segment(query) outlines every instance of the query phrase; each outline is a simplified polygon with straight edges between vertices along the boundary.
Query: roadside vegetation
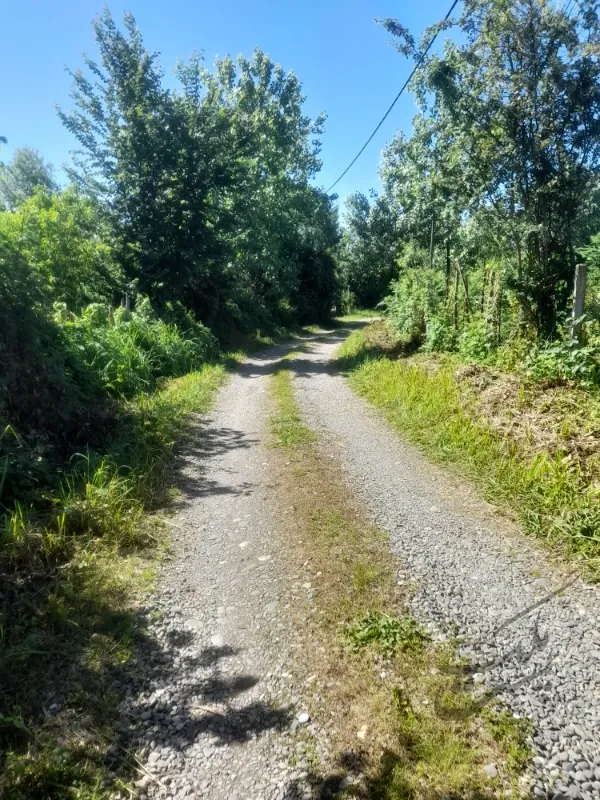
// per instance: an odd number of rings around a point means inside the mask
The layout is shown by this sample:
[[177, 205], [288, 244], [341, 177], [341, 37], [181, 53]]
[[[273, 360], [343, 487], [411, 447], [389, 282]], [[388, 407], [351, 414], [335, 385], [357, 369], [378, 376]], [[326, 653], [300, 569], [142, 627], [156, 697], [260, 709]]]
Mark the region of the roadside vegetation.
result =
[[398, 587], [396, 575], [401, 565], [394, 562], [385, 533], [368, 524], [347, 489], [339, 465], [325, 455], [314, 432], [305, 426], [294, 398], [292, 380], [295, 363], [301, 364], [301, 354], [292, 354], [283, 360], [271, 383], [276, 409], [272, 422], [273, 446], [282, 449], [279, 479], [282, 502], [292, 510], [282, 546], [299, 573], [309, 578], [314, 597], [310, 608], [296, 607], [297, 624], [311, 644], [304, 649], [305, 669], [317, 694], [313, 696], [314, 715], [326, 719], [335, 747], [329, 776], [316, 776], [334, 790], [346, 787], [344, 796], [398, 800], [447, 797], [488, 798], [503, 797], [508, 788], [518, 795], [522, 788], [519, 781], [530, 755], [527, 743], [528, 724], [497, 707], [492, 697], [481, 697], [469, 678], [468, 667], [459, 660], [451, 642], [435, 642], [428, 631], [407, 613], [407, 589]]
[[[598, 509], [600, 346], [600, 220], [598, 198], [600, 168], [600, 63], [596, 53], [600, 37], [598, 10], [592, 1], [572, 4], [523, 0], [510, 4], [485, 0], [465, 0], [457, 17], [441, 25], [459, 29], [459, 41], [447, 41], [439, 54], [429, 54], [411, 82], [418, 110], [410, 136], [399, 133], [383, 153], [381, 168], [382, 192], [370, 199], [359, 193], [348, 198], [340, 255], [346, 290], [360, 303], [378, 307], [387, 324], [354, 335], [341, 351], [342, 362], [364, 361], [351, 376], [356, 389], [385, 410], [392, 423], [437, 459], [455, 463], [481, 486], [492, 502], [513, 512], [525, 529], [583, 563], [590, 576], [600, 575], [600, 520]], [[418, 60], [435, 27], [418, 42], [398, 20], [382, 20], [401, 56]]]
[[353, 333], [338, 351], [338, 364], [347, 371], [356, 391], [382, 410], [395, 428], [425, 450], [436, 461], [458, 467], [461, 473], [476, 483], [494, 505], [511, 513], [525, 531], [542, 539], [554, 549], [580, 563], [589, 577], [596, 580], [600, 575], [600, 522], [597, 478], [600, 443], [596, 432], [600, 413], [600, 400], [583, 389], [571, 386], [549, 389], [522, 375], [505, 373], [476, 365], [466, 366], [459, 357], [421, 353], [406, 355], [403, 344], [384, 321]]
[[[411, 137], [398, 134], [383, 155], [381, 194], [349, 196], [341, 226], [335, 197], [316, 187], [325, 117], [307, 118], [301, 82], [258, 49], [249, 57], [221, 58], [211, 71], [195, 53], [167, 80], [130, 14], [119, 27], [107, 9], [93, 24], [97, 54], [72, 71], [72, 101], [58, 113], [79, 148], [67, 166], [64, 186], [39, 152], [22, 146], [0, 170], [0, 792], [8, 798], [100, 798], [113, 792], [135, 761], [109, 750], [123, 679], [145, 634], [136, 612], [136, 592], [150, 585], [153, 561], [167, 545], [157, 512], [169, 502], [176, 446], [192, 414], [206, 410], [226, 371], [245, 349], [294, 328], [328, 322], [333, 310], [347, 320], [385, 314], [386, 322], [352, 335], [340, 355], [355, 387], [432, 456], [461, 466], [499, 506], [511, 509], [526, 529], [583, 563], [591, 576], [600, 576], [598, 491], [600, 355], [600, 21], [594, 0], [565, 4], [540, 0], [464, 0], [459, 18], [441, 24], [459, 27], [460, 40], [422, 58], [431, 30], [418, 43], [397, 20], [382, 20], [402, 55], [423, 62], [410, 85], [419, 106]], [[470, 692], [443, 674], [439, 648], [425, 641], [413, 652], [420, 635], [397, 603], [383, 539], [349, 512], [334, 466], [320, 461], [313, 435], [302, 426], [284, 368], [273, 381], [281, 411], [273, 435], [290, 454], [289, 492], [302, 498], [302, 482], [314, 480], [317, 503], [299, 514], [329, 584], [325, 628], [341, 644], [339, 653], [371, 711], [381, 705], [392, 754], [387, 793], [373, 782], [373, 797], [495, 794], [478, 767], [498, 745], [460, 718], [442, 731], [415, 682], [429, 670], [439, 670], [424, 689], [469, 704]], [[380, 659], [403, 675], [398, 694], [373, 688], [372, 667]], [[435, 759], [432, 741], [449, 759]]]
[[0, 796], [12, 799], [112, 797], [139, 769], [134, 754], [114, 751], [114, 733], [128, 670], [135, 669], [137, 648], [144, 646], [145, 621], [137, 612], [137, 595], [151, 586], [154, 564], [168, 545], [164, 517], [156, 513], [169, 504], [175, 475], [173, 457], [191, 416], [207, 409], [230, 364], [246, 350], [297, 326], [326, 320], [340, 297], [333, 254], [339, 235], [334, 202], [310, 182], [320, 168], [319, 151], [323, 119], [304, 116], [301, 83], [258, 50], [249, 58], [223, 59], [209, 72], [198, 55], [177, 67], [177, 87], [168, 89], [156, 54], [146, 51], [136, 22], [127, 14], [121, 29], [106, 10], [94, 23], [98, 59], [73, 72], [72, 104], [58, 113], [80, 148], [67, 168], [69, 185], [58, 185], [52, 168], [38, 152], [23, 146], [0, 171], [0, 700]]

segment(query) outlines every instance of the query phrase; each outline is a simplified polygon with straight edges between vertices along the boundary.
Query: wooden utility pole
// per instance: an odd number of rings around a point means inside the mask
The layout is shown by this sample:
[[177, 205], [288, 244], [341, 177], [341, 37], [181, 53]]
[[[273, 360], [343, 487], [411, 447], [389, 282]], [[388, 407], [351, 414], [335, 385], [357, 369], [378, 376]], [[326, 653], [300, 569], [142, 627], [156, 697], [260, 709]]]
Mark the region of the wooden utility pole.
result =
[[571, 331], [571, 338], [580, 340], [582, 331], [581, 325], [578, 321], [584, 314], [585, 295], [587, 278], [587, 268], [584, 263], [576, 264], [572, 310]]

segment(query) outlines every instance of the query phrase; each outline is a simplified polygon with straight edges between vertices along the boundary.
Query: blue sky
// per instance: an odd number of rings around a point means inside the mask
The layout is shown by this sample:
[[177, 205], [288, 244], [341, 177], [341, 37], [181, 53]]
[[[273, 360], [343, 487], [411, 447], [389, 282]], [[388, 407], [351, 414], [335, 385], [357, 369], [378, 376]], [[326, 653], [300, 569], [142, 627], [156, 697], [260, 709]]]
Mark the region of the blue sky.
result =
[[[322, 150], [323, 168], [318, 182], [328, 187], [356, 154], [409, 73], [411, 65], [392, 48], [388, 34], [375, 22], [375, 18], [396, 17], [415, 34], [445, 15], [449, 0], [412, 0], [307, 0], [292, 2], [269, 0], [223, 0], [216, 2], [181, 0], [121, 0], [107, 4], [118, 20], [126, 9], [134, 13], [148, 49], [160, 51], [162, 64], [167, 72], [173, 68], [178, 56], [186, 58], [192, 50], [204, 50], [208, 66], [217, 55], [249, 54], [258, 45], [287, 70], [293, 70], [302, 82], [310, 116], [325, 111], [328, 117]], [[57, 167], [67, 161], [74, 142], [57, 117], [53, 104], [69, 107], [70, 80], [63, 67], [83, 67], [81, 53], [96, 54], [90, 22], [101, 9], [101, 0], [19, 0], [5, 4], [0, 13], [0, 23], [3, 32], [0, 56], [0, 133], [10, 140], [1, 155], [6, 162], [16, 147], [27, 145], [36, 148]], [[399, 128], [409, 132], [415, 111], [414, 99], [408, 94], [403, 96], [376, 137], [336, 190], [341, 198], [357, 188], [365, 192], [378, 186], [377, 172], [382, 148]]]

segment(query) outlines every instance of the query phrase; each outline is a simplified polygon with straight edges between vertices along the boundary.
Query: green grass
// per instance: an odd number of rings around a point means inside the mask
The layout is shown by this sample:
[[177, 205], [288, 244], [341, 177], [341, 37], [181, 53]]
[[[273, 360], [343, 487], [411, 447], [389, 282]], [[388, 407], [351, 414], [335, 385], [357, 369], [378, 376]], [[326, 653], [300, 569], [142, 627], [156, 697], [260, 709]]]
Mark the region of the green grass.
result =
[[[1, 529], [0, 578], [0, 745], [4, 755], [1, 763], [0, 794], [10, 800], [30, 798], [63, 798], [73, 800], [108, 798], [128, 779], [134, 766], [123, 752], [116, 761], [107, 756], [114, 741], [117, 713], [128, 669], [135, 669], [136, 653], [147, 644], [145, 619], [136, 614], [136, 596], [152, 587], [155, 560], [166, 546], [160, 519], [152, 515], [170, 499], [170, 468], [175, 448], [192, 414], [206, 410], [224, 377], [224, 367], [218, 363], [166, 383], [161, 390], [123, 402], [111, 449], [102, 456], [90, 453], [72, 458], [72, 470], [64, 476], [57, 491], [47, 497], [47, 507], [25, 508], [21, 503], [5, 515]], [[56, 702], [56, 711], [47, 711]]]
[[533, 732], [533, 727], [529, 719], [514, 716], [508, 709], [490, 708], [483, 712], [484, 723], [492, 738], [504, 747], [508, 755], [509, 766], [515, 771], [522, 771], [532, 757], [532, 749], [528, 743], [528, 738]]
[[348, 313], [335, 318], [337, 320], [343, 322], [359, 321], [365, 319], [375, 319], [381, 316], [379, 312], [367, 309], [356, 309]]
[[293, 447], [315, 441], [315, 434], [303, 423], [301, 415], [294, 398], [293, 389], [288, 363], [298, 356], [299, 352], [294, 352], [287, 355], [280, 363], [279, 369], [273, 378], [272, 389], [277, 406], [277, 412], [271, 419], [271, 428], [273, 435], [273, 445], [277, 447]]
[[581, 472], [577, 464], [559, 452], [551, 455], [545, 452], [529, 455], [522, 452], [518, 445], [500, 436], [475, 411], [472, 402], [456, 382], [453, 365], [441, 363], [438, 369], [429, 370], [407, 359], [397, 360], [381, 356], [370, 346], [367, 333], [361, 330], [352, 334], [338, 351], [338, 362], [348, 373], [351, 385], [359, 394], [381, 409], [394, 427], [418, 445], [437, 462], [454, 466], [483, 490], [484, 496], [500, 507], [511, 510], [526, 532], [533, 534], [584, 565], [589, 577], [600, 577], [600, 492]]

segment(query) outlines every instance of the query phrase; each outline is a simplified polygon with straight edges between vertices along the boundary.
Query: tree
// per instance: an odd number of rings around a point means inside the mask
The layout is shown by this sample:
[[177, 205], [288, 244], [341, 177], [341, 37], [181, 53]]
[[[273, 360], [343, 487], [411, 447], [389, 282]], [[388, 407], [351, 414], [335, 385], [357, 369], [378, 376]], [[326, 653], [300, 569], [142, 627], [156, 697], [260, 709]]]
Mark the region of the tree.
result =
[[398, 241], [396, 226], [397, 218], [387, 197], [374, 195], [371, 203], [364, 193], [356, 192], [348, 197], [346, 201], [344, 221], [345, 225], [340, 255], [345, 285], [353, 296], [356, 304], [361, 307], [371, 308], [384, 298], [390, 280], [397, 274]]
[[0, 231], [40, 279], [48, 294], [53, 300], [66, 303], [70, 311], [80, 312], [87, 304], [94, 302], [112, 302], [123, 295], [125, 282], [113, 258], [107, 224], [97, 204], [79, 193], [75, 187], [71, 186], [60, 192], [49, 193], [40, 187], [12, 213], [0, 213]]
[[[571, 18], [564, 8], [543, 0], [466, 0], [459, 24], [465, 44], [447, 44], [443, 57], [431, 57], [417, 87], [423, 105], [440, 132], [465, 152], [464, 179], [471, 192], [465, 213], [481, 212], [493, 225], [495, 239], [502, 240], [508, 282], [519, 302], [523, 317], [541, 336], [552, 336], [562, 315], [566, 312], [575, 267], [577, 247], [584, 243], [591, 231], [600, 162], [600, 25], [594, 0], [580, 0]], [[398, 24], [388, 20], [386, 26], [408, 50], [412, 41]]]
[[208, 324], [254, 326], [273, 319], [297, 303], [300, 263], [326, 264], [328, 260], [305, 260], [316, 218], [324, 223], [328, 214], [314, 213], [324, 202], [318, 191], [308, 183], [321, 166], [318, 156], [322, 117], [312, 121], [302, 113], [303, 99], [300, 82], [257, 49], [252, 58], [221, 59], [210, 74], [197, 54], [176, 69], [179, 86], [174, 90], [165, 89], [157, 55], [147, 52], [132, 15], [125, 15], [123, 33], [107, 11], [93, 24], [100, 53], [99, 63], [86, 59], [88, 73], [74, 72], [74, 109], [59, 114], [83, 148], [70, 176], [85, 190], [103, 198], [112, 225], [116, 254], [128, 278], [159, 305], [178, 299]]
[[36, 188], [41, 188], [50, 192], [56, 189], [56, 183], [54, 182], [52, 165], [44, 161], [38, 151], [27, 147], [16, 150], [10, 163], [4, 167], [0, 173], [0, 200], [7, 209], [13, 210], [34, 194]]

